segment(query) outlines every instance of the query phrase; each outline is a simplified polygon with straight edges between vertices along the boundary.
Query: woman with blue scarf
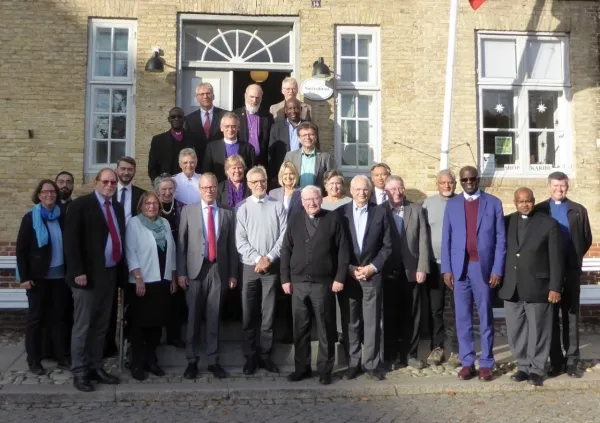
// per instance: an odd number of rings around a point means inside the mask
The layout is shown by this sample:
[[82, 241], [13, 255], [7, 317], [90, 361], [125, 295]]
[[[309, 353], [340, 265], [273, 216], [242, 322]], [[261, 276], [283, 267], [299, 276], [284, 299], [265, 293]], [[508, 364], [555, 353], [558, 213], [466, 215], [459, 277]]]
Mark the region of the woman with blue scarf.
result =
[[168, 220], [160, 216], [161, 204], [159, 197], [153, 192], [144, 192], [137, 206], [138, 214], [130, 219], [126, 228], [126, 254], [129, 271], [129, 296], [131, 328], [129, 334], [132, 354], [130, 368], [132, 377], [138, 380], [145, 380], [148, 376], [147, 371], [157, 376], [164, 376], [165, 372], [158, 366], [156, 351], [161, 339], [162, 329], [169, 319], [170, 297], [177, 290], [176, 275], [176, 258], [175, 243]]
[[26, 290], [29, 305], [26, 326], [26, 337], [25, 342], [29, 371], [36, 375], [45, 375], [45, 370], [41, 363], [42, 349], [42, 329], [45, 322], [50, 320], [52, 343], [59, 370], [70, 370], [68, 347], [68, 317], [66, 313], [70, 291], [64, 279], [65, 272], [60, 209], [57, 204], [58, 186], [51, 180], [43, 180], [38, 183], [31, 199], [35, 205], [22, 219], [17, 239], [16, 251], [17, 261], [17, 279]]

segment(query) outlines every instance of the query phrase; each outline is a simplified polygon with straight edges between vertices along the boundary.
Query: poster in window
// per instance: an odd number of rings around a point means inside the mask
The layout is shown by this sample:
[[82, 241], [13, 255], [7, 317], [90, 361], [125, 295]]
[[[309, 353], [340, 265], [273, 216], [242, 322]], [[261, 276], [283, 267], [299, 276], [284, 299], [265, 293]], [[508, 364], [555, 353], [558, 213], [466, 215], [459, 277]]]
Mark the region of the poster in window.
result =
[[495, 136], [495, 155], [513, 155], [513, 146], [512, 148], [513, 142], [512, 137], [500, 136]]

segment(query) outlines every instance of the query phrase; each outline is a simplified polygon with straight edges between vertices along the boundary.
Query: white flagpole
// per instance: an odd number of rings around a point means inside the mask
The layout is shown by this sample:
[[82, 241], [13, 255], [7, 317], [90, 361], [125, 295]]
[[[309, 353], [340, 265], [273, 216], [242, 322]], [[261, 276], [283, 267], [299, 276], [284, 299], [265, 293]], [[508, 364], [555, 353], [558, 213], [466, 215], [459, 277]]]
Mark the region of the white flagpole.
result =
[[456, 47], [456, 38], [459, 2], [461, 0], [450, 0], [449, 34], [448, 39], [447, 64], [446, 73], [443, 118], [441, 142], [440, 170], [449, 168], [449, 154], [451, 126], [452, 102], [455, 53]]

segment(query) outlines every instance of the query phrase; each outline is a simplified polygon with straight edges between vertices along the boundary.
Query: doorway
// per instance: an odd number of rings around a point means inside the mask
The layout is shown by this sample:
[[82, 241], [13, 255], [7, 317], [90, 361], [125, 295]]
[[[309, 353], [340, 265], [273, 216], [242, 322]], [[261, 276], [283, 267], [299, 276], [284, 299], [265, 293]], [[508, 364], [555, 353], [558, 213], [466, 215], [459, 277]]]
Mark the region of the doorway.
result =
[[[286, 77], [290, 76], [290, 72], [280, 71], [270, 71], [266, 80], [259, 83], [263, 90], [263, 96], [261, 108], [267, 111], [269, 110], [270, 106], [283, 100], [283, 96], [281, 92], [281, 86], [282, 82]], [[237, 70], [233, 72], [233, 109], [236, 109], [245, 105], [244, 98], [244, 94], [247, 86], [256, 83], [251, 77], [249, 71]]]

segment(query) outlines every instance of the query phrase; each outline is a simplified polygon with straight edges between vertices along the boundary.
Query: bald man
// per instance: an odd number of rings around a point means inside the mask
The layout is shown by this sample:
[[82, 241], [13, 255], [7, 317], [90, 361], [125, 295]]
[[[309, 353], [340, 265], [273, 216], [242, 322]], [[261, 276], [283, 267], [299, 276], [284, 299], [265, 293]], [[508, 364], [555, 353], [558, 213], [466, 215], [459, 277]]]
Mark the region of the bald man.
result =
[[[238, 134], [238, 140], [245, 141], [254, 147], [258, 163], [256, 164], [267, 167], [270, 130], [273, 120], [272, 115], [265, 110], [261, 109], [263, 91], [260, 85], [256, 84], [251, 84], [246, 88], [245, 95], [245, 106], [239, 108], [233, 111], [240, 118], [240, 126]], [[246, 162], [246, 166], [250, 167], [252, 164]]]
[[552, 218], [542, 213], [534, 213], [535, 198], [531, 189], [522, 187], [515, 191], [514, 200], [517, 212], [505, 217], [507, 240], [507, 252], [503, 283], [498, 293], [499, 298], [504, 300], [507, 329], [510, 348], [518, 364], [518, 371], [510, 377], [515, 382], [529, 381], [531, 385], [542, 386], [545, 373], [545, 365], [550, 353], [552, 329], [552, 307], [560, 301], [564, 275], [563, 244], [559, 224]]

